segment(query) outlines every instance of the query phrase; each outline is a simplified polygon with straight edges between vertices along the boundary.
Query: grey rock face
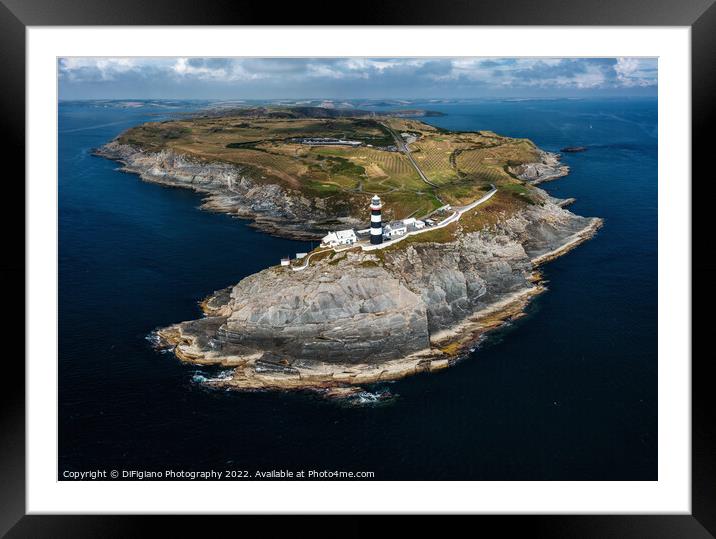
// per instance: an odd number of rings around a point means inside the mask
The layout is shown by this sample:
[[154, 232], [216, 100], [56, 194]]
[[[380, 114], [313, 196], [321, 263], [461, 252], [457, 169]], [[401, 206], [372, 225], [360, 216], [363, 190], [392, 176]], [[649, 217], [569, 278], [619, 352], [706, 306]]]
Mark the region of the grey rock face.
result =
[[302, 272], [266, 270], [243, 280], [232, 289], [229, 305], [230, 313], [223, 328], [223, 337], [228, 343], [254, 346], [262, 350], [279, 351], [291, 357], [350, 363], [387, 359], [398, 354], [407, 354], [427, 347], [429, 343], [425, 306], [419, 297], [381, 267], [362, 267], [342, 260], [340, 269], [328, 270], [331, 266], [321, 263]]
[[528, 279], [531, 266], [528, 258], [520, 243], [510, 240], [504, 235], [493, 236], [479, 233], [473, 233], [465, 236], [457, 242], [444, 244], [436, 243], [411, 246], [403, 252], [398, 251], [386, 258], [386, 265], [403, 279], [408, 287], [421, 295], [427, 309], [429, 330], [433, 333], [450, 327], [488, 305], [522, 288], [531, 287]]
[[[299, 238], [316, 238], [324, 234], [328, 225], [323, 226], [322, 221], [332, 220], [335, 228], [335, 218], [327, 212], [325, 200], [308, 198], [298, 191], [288, 189], [274, 183], [264, 183], [257, 181], [247, 169], [228, 163], [198, 161], [184, 155], [168, 150], [153, 153], [120, 143], [115, 140], [96, 150], [96, 155], [119, 161], [123, 164], [123, 171], [137, 174], [145, 181], [171, 186], [189, 188], [207, 195], [202, 207], [209, 210], [227, 213], [254, 220], [257, 227], [273, 234]], [[346, 219], [347, 227], [354, 224], [352, 220]]]
[[272, 267], [244, 279], [227, 292], [219, 293], [209, 302], [217, 320], [203, 326], [181, 323], [182, 333], [198, 342], [212, 342], [228, 353], [250, 350], [281, 358], [288, 362], [374, 363], [403, 357], [430, 348], [430, 339], [438, 332], [451, 329], [476, 313], [535, 286], [531, 279], [534, 260], [560, 248], [598, 221], [577, 216], [561, 208], [545, 194], [543, 204], [530, 206], [488, 230], [460, 234], [458, 240], [446, 243], [418, 243], [399, 249], [384, 250], [380, 258], [373, 253], [355, 250], [312, 261], [306, 270], [295, 272], [285, 267]]
[[559, 160], [559, 154], [541, 151], [540, 156], [539, 162], [525, 164], [512, 168], [511, 172], [522, 179], [530, 182], [535, 185], [546, 181], [550, 181], [567, 175], [569, 172], [569, 166], [562, 164]]

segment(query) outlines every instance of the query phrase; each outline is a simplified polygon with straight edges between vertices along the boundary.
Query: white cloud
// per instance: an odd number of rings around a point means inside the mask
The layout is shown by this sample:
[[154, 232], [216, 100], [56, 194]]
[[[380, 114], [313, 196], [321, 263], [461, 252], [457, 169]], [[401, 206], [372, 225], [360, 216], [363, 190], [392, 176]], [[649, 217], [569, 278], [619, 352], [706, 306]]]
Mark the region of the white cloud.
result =
[[595, 65], [588, 65], [583, 73], [577, 73], [572, 76], [571, 79], [559, 79], [561, 85], [566, 86], [572, 85], [577, 88], [583, 89], [596, 88], [602, 86], [606, 83], [606, 75], [603, 69]]
[[[618, 79], [622, 85], [627, 87], [640, 86], [647, 86], [656, 84], [655, 74], [656, 70], [655, 64], [656, 60], [631, 58], [618, 58], [614, 69]], [[654, 64], [654, 68], [650, 70], [650, 64]]]
[[614, 68], [619, 77], [630, 77], [639, 70], [639, 60], [635, 58], [625, 58], [621, 57], [617, 58], [617, 62]]
[[195, 65], [187, 58], [177, 58], [175, 63], [170, 67], [174, 74], [180, 77], [194, 77], [202, 79], [226, 80], [228, 73], [226, 67], [210, 67], [203, 65]]
[[60, 59], [60, 72], [65, 74], [70, 78], [82, 78], [82, 74], [91, 72], [93, 76], [98, 77], [102, 80], [112, 80], [117, 76], [140, 69], [140, 64], [137, 60], [130, 58], [97, 58], [69, 57]]
[[253, 84], [252, 88], [266, 87], [283, 88], [291, 92], [302, 87], [330, 88], [355, 82], [358, 88], [370, 85], [372, 93], [384, 87], [387, 95], [395, 88], [420, 88], [425, 91], [450, 93], [458, 86], [466, 91], [490, 89], [495, 90], [528, 88], [583, 90], [609, 88], [636, 88], [656, 85], [657, 64], [655, 59], [625, 58], [585, 58], [581, 59], [541, 58], [276, 58], [204, 58], [176, 57], [172, 58], [62, 58], [59, 62], [60, 78], [66, 84], [99, 83], [110, 81], [123, 82], [130, 86], [136, 82], [147, 88], [157, 84], [178, 85], [203, 84], [207, 89], [214, 85], [230, 85]]

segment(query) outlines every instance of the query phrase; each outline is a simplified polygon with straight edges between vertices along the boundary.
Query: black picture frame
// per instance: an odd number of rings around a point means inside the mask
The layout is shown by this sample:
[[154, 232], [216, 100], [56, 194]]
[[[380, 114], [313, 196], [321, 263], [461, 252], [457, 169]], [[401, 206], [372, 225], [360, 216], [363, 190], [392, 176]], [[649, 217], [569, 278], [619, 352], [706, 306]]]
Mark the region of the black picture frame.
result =
[[[351, 24], [466, 25], [689, 26], [692, 33], [692, 178], [712, 179], [708, 135], [715, 121], [711, 99], [715, 95], [716, 7], [713, 0], [616, 0], [612, 1], [562, 0], [482, 2], [456, 1], [438, 6], [427, 0], [415, 0], [409, 3], [364, 1], [355, 13], [343, 16]], [[181, 25], [340, 24], [341, 15], [326, 2], [313, 2], [309, 11], [303, 3], [278, 7], [270, 3], [240, 3], [224, 1], [155, 0], [151, 2], [96, 0], [0, 0], [0, 57], [4, 78], [0, 95], [6, 158], [22, 155], [25, 145], [25, 32], [26, 26], [143, 25]], [[692, 511], [691, 515], [487, 516], [474, 517], [481, 532], [543, 537], [645, 537], [716, 538], [716, 401], [711, 386], [711, 354], [705, 353], [692, 356]], [[25, 366], [14, 359], [3, 364], [4, 379], [0, 422], [0, 533], [12, 537], [127, 537], [151, 535], [155, 525], [165, 534], [184, 536], [207, 532], [207, 517], [59, 516], [25, 516]], [[17, 231], [24, 218], [8, 210], [2, 212], [5, 248], [1, 274], [13, 311], [24, 301], [22, 288], [16, 283], [25, 283], [24, 238]], [[269, 523], [255, 521], [271, 518], [271, 530], [290, 524], [292, 532], [331, 529], [355, 535], [375, 532], [373, 517], [336, 522], [330, 517], [321, 517], [320, 523], [309, 517], [287, 523], [285, 518], [267, 517], [241, 517], [263, 527]], [[19, 168], [12, 179], [6, 177], [6, 199], [24, 213], [24, 188], [16, 179], [24, 176], [24, 161], [18, 158]], [[693, 197], [693, 216], [708, 216], [706, 188], [714, 182], [699, 182], [699, 198]], [[709, 246], [710, 231], [693, 223], [693, 255], [699, 254], [699, 246]], [[444, 532], [444, 520], [426, 522], [420, 517], [414, 520], [425, 532], [438, 527]], [[714, 296], [706, 286], [696, 302], [706, 306]], [[692, 269], [713, 273], [713, 263], [692, 263]], [[709, 323], [694, 316], [692, 328]], [[321, 20], [317, 14], [333, 14], [333, 20]], [[16, 325], [24, 324], [24, 317], [15, 316]], [[16, 327], [17, 336], [25, 329]], [[17, 190], [8, 196], [7, 189]]]

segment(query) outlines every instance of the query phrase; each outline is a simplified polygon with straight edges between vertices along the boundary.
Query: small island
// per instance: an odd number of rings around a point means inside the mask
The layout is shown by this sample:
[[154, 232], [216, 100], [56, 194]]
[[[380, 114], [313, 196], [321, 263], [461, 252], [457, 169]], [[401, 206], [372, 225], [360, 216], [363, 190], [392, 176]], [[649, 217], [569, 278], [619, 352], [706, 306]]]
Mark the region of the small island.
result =
[[253, 225], [268, 233], [289, 238], [321, 240], [321, 246], [308, 253], [299, 253], [206, 298], [200, 304], [205, 316], [156, 330], [159, 345], [171, 348], [181, 361], [233, 367], [233, 376], [207, 383], [238, 389], [312, 389], [336, 396], [355, 391], [361, 385], [446, 368], [468, 352], [487, 332], [522, 314], [527, 301], [545, 289], [538, 265], [564, 253], [592, 236], [603, 223], [599, 218], [584, 218], [563, 209], [571, 200], [557, 200], [536, 185], [565, 176], [569, 171], [557, 155], [542, 151], [529, 140], [499, 135], [490, 131], [454, 132], [434, 127], [416, 118], [437, 115], [429, 111], [376, 112], [305, 107], [261, 107], [226, 110], [134, 127], [97, 150], [95, 154], [122, 162], [124, 171], [137, 174], [145, 181], [193, 189], [205, 196], [202, 208], [252, 220]]

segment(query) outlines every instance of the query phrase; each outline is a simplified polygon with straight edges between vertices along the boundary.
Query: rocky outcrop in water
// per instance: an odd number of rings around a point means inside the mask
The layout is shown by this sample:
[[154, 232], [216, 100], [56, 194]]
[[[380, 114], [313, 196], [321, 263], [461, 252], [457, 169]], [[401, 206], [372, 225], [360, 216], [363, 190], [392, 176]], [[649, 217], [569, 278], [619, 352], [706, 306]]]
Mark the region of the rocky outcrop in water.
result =
[[518, 177], [535, 185], [544, 182], [554, 180], [569, 174], [569, 167], [560, 162], [560, 158], [559, 154], [541, 151], [540, 154], [540, 161], [533, 163], [529, 163], [510, 168], [510, 172]]

